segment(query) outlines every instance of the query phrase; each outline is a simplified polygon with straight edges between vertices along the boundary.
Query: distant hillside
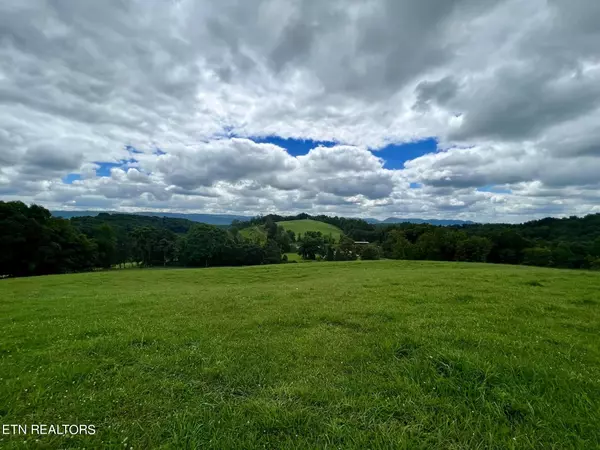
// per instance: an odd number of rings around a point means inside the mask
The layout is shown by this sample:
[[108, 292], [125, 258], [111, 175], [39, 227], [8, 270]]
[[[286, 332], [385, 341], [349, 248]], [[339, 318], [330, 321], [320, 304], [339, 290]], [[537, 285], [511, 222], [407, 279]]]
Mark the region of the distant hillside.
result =
[[248, 227], [240, 230], [240, 234], [245, 238], [253, 242], [263, 245], [267, 242], [267, 235], [266, 231], [263, 226], [259, 225]]
[[[68, 219], [76, 217], [95, 217], [99, 214], [106, 211], [50, 211], [53, 217], [58, 217]], [[116, 214], [116, 212], [109, 212], [112, 214]]]
[[450, 219], [448, 220], [438, 219], [400, 218], [390, 217], [378, 223], [387, 224], [404, 223], [423, 224], [428, 224], [441, 226], [462, 225], [471, 225], [476, 223], [472, 221], [454, 220]]
[[101, 213], [115, 214], [120, 215], [131, 215], [155, 217], [165, 217], [175, 219], [182, 219], [214, 225], [230, 225], [234, 220], [245, 221], [252, 218], [248, 216], [232, 215], [196, 214], [157, 212], [146, 212], [124, 213], [113, 211], [87, 211], [51, 211], [52, 215], [56, 217], [68, 218], [89, 216], [94, 217]]
[[305, 219], [301, 220], [283, 221], [276, 223], [284, 228], [284, 229], [293, 231], [296, 235], [305, 233], [308, 231], [320, 231], [324, 235], [330, 235], [337, 241], [343, 233], [341, 229], [333, 225], [322, 222], [309, 219]]
[[390, 217], [384, 220], [381, 220], [373, 218], [368, 218], [364, 219], [367, 223], [375, 225], [382, 224], [396, 224], [401, 223], [424, 224], [428, 224], [442, 226], [465, 225], [472, 225], [477, 222], [448, 219], [450, 220], [436, 219], [406, 218], [400, 218]]
[[[244, 222], [253, 218], [249, 216], [233, 215], [224, 214], [222, 215], [212, 214], [176, 213], [160, 212], [146, 212], [124, 213], [113, 211], [106, 211], [103, 213], [116, 214], [126, 214], [146, 216], [175, 218], [215, 225], [230, 225], [235, 220]], [[476, 222], [450, 219], [449, 220], [410, 218], [400, 218], [390, 217], [384, 220], [380, 220], [373, 218], [364, 219], [364, 221], [370, 224], [391, 224], [402, 223], [427, 224], [443, 226], [462, 225], [469, 225]], [[102, 211], [95, 211], [86, 210], [82, 211], [51, 211], [53, 216], [67, 218], [86, 216], [97, 216]]]
[[[308, 219], [302, 220], [278, 221], [277, 224], [287, 230], [293, 231], [297, 236], [300, 234], [304, 234], [308, 231], [318, 231], [326, 236], [331, 235], [337, 242], [343, 232], [338, 227], [319, 221]], [[257, 243], [264, 244], [267, 240], [267, 234], [264, 226], [259, 224], [260, 225], [252, 225], [240, 230], [240, 234], [245, 238]]]
[[104, 223], [109, 224], [118, 233], [128, 233], [139, 227], [150, 227], [169, 230], [177, 234], [185, 234], [196, 223], [188, 219], [127, 214], [107, 213], [100, 213], [93, 216], [78, 216], [69, 218], [72, 224], [78, 229], [86, 235], [90, 235], [93, 229]]

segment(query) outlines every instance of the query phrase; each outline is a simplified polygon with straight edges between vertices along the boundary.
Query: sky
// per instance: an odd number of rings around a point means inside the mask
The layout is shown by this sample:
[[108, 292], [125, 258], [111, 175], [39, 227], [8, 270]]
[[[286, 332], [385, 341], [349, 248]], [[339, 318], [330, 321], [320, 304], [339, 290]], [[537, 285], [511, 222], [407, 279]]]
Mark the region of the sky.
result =
[[0, 4], [0, 199], [40, 204], [51, 209], [224, 213], [249, 215], [308, 213], [381, 218], [391, 217], [452, 219], [514, 223], [549, 216], [557, 217], [600, 213], [600, 2], [596, 0], [224, 0], [3, 0]]

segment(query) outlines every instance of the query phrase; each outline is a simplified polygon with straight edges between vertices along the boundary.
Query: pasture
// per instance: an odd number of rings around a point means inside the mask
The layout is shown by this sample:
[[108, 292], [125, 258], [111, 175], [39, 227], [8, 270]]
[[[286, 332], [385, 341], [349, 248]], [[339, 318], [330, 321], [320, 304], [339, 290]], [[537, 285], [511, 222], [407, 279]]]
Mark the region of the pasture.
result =
[[330, 235], [335, 239], [336, 243], [339, 239], [342, 232], [339, 228], [333, 225], [324, 222], [308, 219], [303, 220], [296, 220], [277, 222], [277, 224], [281, 226], [286, 230], [292, 230], [298, 237], [298, 234], [304, 234], [308, 231], [321, 232], [325, 237]]
[[2, 448], [275, 448], [500, 448], [597, 448], [600, 435], [600, 273], [512, 266], [404, 261], [359, 261], [231, 268], [131, 270], [0, 280], [0, 423], [5, 424], [95, 424], [97, 432], [92, 436], [0, 436]]
[[246, 239], [250, 241], [260, 245], [264, 245], [267, 241], [267, 236], [266, 232], [262, 226], [253, 226], [240, 230], [240, 234]]

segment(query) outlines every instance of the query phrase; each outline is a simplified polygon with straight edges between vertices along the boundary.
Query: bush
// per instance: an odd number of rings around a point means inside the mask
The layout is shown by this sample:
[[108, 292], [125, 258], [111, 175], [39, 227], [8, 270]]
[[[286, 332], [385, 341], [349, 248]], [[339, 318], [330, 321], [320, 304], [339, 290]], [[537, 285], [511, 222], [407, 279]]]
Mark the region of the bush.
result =
[[381, 255], [381, 253], [379, 247], [373, 244], [368, 244], [363, 250], [361, 255], [361, 259], [364, 260], [379, 260]]
[[526, 265], [539, 266], [546, 267], [552, 265], [552, 252], [550, 249], [542, 247], [535, 247], [533, 248], [526, 248], [523, 252], [524, 257], [523, 260], [523, 264]]

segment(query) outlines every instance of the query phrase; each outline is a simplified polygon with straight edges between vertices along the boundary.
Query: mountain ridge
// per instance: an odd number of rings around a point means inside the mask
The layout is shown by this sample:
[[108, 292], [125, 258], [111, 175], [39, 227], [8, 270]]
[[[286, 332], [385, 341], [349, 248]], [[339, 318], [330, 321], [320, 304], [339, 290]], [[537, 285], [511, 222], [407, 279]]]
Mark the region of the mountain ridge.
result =
[[[230, 225], [234, 220], [245, 221], [252, 219], [254, 216], [249, 216], [230, 214], [211, 214], [189, 213], [151, 212], [133, 212], [81, 210], [79, 211], [66, 211], [54, 210], [50, 213], [56, 217], [60, 217], [68, 219], [74, 217], [90, 216], [94, 217], [101, 213], [116, 214], [125, 214], [173, 218], [186, 219], [191, 221], [213, 225]], [[372, 224], [390, 224], [403, 223], [428, 224], [445, 226], [458, 225], [467, 225], [474, 224], [477, 222], [449, 219], [435, 219], [405, 218], [389, 217], [383, 220], [372, 218], [360, 219]]]

